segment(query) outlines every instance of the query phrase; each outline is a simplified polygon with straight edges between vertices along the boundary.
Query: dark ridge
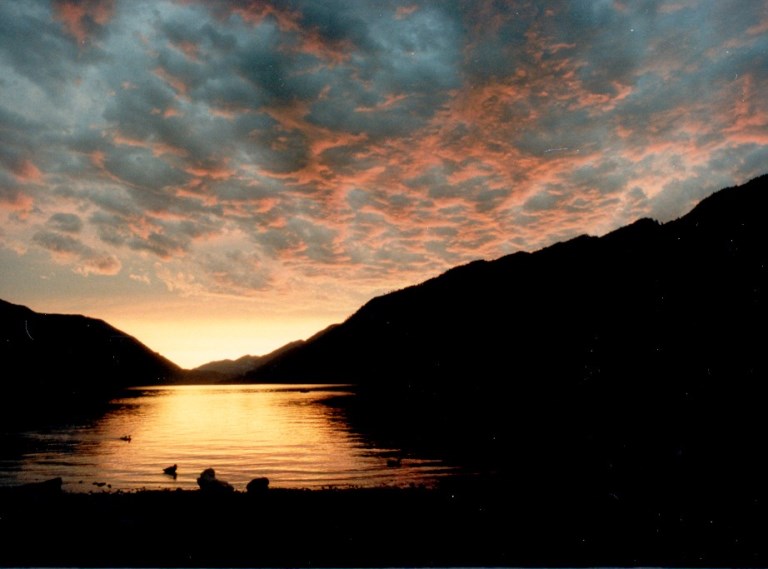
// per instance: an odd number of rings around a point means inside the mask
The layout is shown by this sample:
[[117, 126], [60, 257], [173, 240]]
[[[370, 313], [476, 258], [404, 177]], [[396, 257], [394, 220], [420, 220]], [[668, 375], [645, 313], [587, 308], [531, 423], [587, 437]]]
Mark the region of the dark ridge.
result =
[[[494, 387], [515, 385], [525, 378], [538, 378], [550, 384], [557, 378], [578, 378], [597, 365], [603, 370], [635, 376], [680, 368], [712, 369], [724, 366], [727, 360], [742, 371], [765, 365], [749, 326], [757, 327], [764, 312], [766, 176], [736, 188], [725, 189], [704, 200], [686, 216], [663, 225], [646, 218], [599, 238], [582, 236], [531, 254], [517, 253], [492, 261], [478, 261], [456, 268], [423, 283], [373, 299], [342, 324], [246, 374], [246, 380], [260, 382], [345, 382], [387, 385], [467, 383]], [[724, 324], [737, 328], [726, 332]]]
[[[768, 515], [768, 469], [764, 460], [765, 416], [768, 394], [766, 283], [768, 276], [768, 177], [762, 176], [742, 186], [719, 191], [679, 219], [663, 224], [644, 219], [599, 238], [583, 236], [530, 254], [514, 254], [494, 261], [470, 263], [413, 287], [372, 300], [342, 324], [253, 373], [252, 380], [268, 381], [360, 383], [358, 397], [339, 402], [346, 424], [375, 448], [400, 448], [405, 456], [434, 457], [490, 477], [507, 506], [492, 519], [511, 536], [521, 536], [514, 523], [544, 520], [525, 543], [539, 543], [530, 559], [509, 558], [509, 565], [631, 566], [763, 566], [766, 558], [753, 547]], [[548, 555], [566, 541], [577, 546], [559, 560]]]
[[211, 371], [226, 374], [239, 374], [256, 367], [261, 359], [260, 356], [246, 355], [234, 360], [230, 359], [218, 360], [204, 364], [195, 368], [190, 371]]
[[297, 340], [288, 343], [265, 355], [260, 357], [248, 367], [244, 367], [228, 375], [223, 382], [228, 383], [241, 383], [244, 375], [257, 369], [264, 365], [267, 365], [275, 359], [303, 345], [306, 341], [302, 340]]
[[2, 408], [23, 412], [50, 403], [60, 407], [89, 403], [103, 398], [127, 386], [148, 385], [168, 382], [182, 372], [179, 367], [147, 347], [131, 336], [100, 320], [78, 315], [44, 314], [35, 312], [26, 307], [0, 300], [0, 360], [4, 369], [2, 384], [3, 396]]

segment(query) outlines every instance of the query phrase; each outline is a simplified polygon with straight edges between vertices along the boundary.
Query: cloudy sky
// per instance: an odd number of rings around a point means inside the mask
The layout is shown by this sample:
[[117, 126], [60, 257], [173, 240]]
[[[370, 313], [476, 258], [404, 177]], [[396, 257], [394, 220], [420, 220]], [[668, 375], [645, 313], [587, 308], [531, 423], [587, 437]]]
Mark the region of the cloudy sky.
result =
[[646, 215], [665, 221], [686, 213], [701, 197], [768, 171], [768, 0], [584, 1], [197, 0], [0, 0], [0, 298], [46, 312], [75, 312], [106, 319], [185, 367], [213, 359], [263, 353], [341, 320], [373, 296], [430, 278], [457, 264], [545, 246], [584, 233], [599, 235]]

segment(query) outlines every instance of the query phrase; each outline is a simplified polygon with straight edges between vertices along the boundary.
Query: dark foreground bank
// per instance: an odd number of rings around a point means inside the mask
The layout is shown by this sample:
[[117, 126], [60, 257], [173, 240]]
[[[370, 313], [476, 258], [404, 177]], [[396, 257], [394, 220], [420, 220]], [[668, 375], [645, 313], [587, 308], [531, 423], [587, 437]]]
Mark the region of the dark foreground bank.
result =
[[42, 490], [0, 489], [0, 564], [7, 566], [273, 566], [568, 566], [766, 566], [768, 562], [765, 509], [759, 498], [750, 506], [741, 502], [711, 503], [706, 496], [662, 508], [651, 498], [586, 495], [566, 500], [555, 491], [550, 495], [525, 495], [496, 483], [456, 483], [436, 489], [392, 488], [309, 491], [272, 489], [257, 496], [241, 493], [213, 496], [196, 491], [146, 491], [131, 493], [73, 494]]

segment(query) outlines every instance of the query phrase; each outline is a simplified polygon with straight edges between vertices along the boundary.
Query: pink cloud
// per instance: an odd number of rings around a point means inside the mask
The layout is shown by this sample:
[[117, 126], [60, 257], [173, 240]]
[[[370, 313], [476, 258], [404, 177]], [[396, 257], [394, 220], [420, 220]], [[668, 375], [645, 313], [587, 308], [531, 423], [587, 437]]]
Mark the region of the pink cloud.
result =
[[43, 178], [43, 174], [31, 160], [26, 159], [19, 162], [17, 166], [13, 170], [14, 174], [19, 181], [24, 182], [40, 183]]
[[[353, 46], [347, 41], [330, 41], [322, 36], [316, 29], [303, 27], [301, 23], [301, 14], [293, 10], [284, 7], [259, 2], [245, 5], [232, 7], [230, 13], [239, 16], [244, 21], [254, 26], [259, 26], [267, 16], [273, 17], [281, 31], [296, 34], [300, 41], [290, 46], [282, 46], [280, 50], [312, 54], [323, 60], [332, 64], [338, 64], [348, 60]], [[222, 16], [227, 10], [223, 10], [220, 14]]]
[[119, 259], [115, 255], [96, 250], [77, 239], [71, 236], [52, 231], [43, 230], [34, 235], [33, 240], [37, 245], [48, 251], [57, 262], [64, 264], [74, 264], [73, 271], [84, 276], [91, 274], [106, 275], [114, 275], [120, 272], [122, 265]]
[[122, 264], [118, 258], [110, 254], [97, 254], [93, 256], [82, 260], [80, 264], [73, 269], [76, 273], [86, 276], [93, 274], [105, 276], [112, 276], [118, 274], [122, 268]]
[[231, 9], [231, 13], [240, 17], [245, 21], [254, 25], [258, 25], [268, 16], [274, 17], [281, 30], [288, 31], [296, 31], [300, 29], [299, 18], [300, 20], [300, 14], [289, 10], [281, 9], [271, 4], [263, 2], [252, 2], [245, 5], [235, 6]]
[[210, 106], [210, 112], [213, 117], [222, 118], [226, 119], [231, 121], [238, 117], [246, 109], [230, 108], [226, 108], [219, 106]]
[[186, 97], [188, 89], [187, 85], [185, 84], [183, 80], [173, 75], [163, 68], [161, 67], [156, 67], [153, 71], [153, 73], [164, 81], [182, 97]]
[[764, 36], [768, 31], [768, 17], [767, 17], [760, 22], [751, 27], [747, 30], [747, 34], [751, 36]]
[[102, 151], [95, 150], [97, 151], [93, 151], [87, 155], [90, 161], [94, 166], [100, 170], [104, 170], [105, 166], [104, 161], [105, 163], [105, 153]]
[[109, 22], [114, 12], [114, 0], [56, 0], [54, 4], [57, 19], [63, 23], [68, 33], [74, 37], [81, 46], [89, 40], [89, 32], [86, 19], [89, 19], [102, 27]]
[[183, 40], [185, 41], [171, 42], [171, 45], [177, 49], [187, 57], [191, 61], [195, 62], [199, 61], [199, 46], [193, 42], [188, 40]]
[[330, 42], [324, 38], [315, 30], [302, 30], [301, 40], [296, 46], [289, 49], [283, 48], [284, 51], [294, 51], [300, 53], [312, 54], [330, 65], [337, 65], [342, 63], [348, 61], [353, 50], [352, 44], [347, 41], [338, 41]]
[[[143, 148], [150, 150], [155, 157], [160, 157], [166, 155], [170, 155], [182, 158], [187, 155], [187, 151], [182, 148], [176, 147], [166, 143], [157, 141], [136, 139], [117, 132], [113, 136], [112, 140], [115, 144]], [[100, 158], [100, 166], [103, 166], [103, 154]]]
[[366, 113], [375, 112], [379, 112], [390, 109], [399, 103], [409, 98], [409, 95], [405, 94], [399, 94], [395, 95], [389, 95], [381, 102], [373, 106], [363, 107], [365, 106], [359, 106], [354, 109], [354, 112], [362, 112]]
[[764, 100], [755, 84], [753, 75], [747, 74], [740, 77], [738, 88], [739, 94], [732, 99], [731, 111], [724, 129], [728, 140], [739, 143], [753, 143], [761, 145], [768, 145], [768, 106], [764, 105]]
[[681, 2], [670, 2], [672, 3], [662, 4], [659, 8], [659, 12], [663, 14], [667, 14], [677, 12], [686, 8], [688, 4]]
[[184, 168], [186, 172], [198, 178], [204, 178], [214, 180], [226, 180], [236, 176], [238, 170], [225, 167], [222, 163], [222, 165], [210, 167], [198, 165], [189, 165]]
[[401, 6], [397, 7], [395, 14], [396, 19], [403, 19], [409, 16], [415, 12], [420, 8], [416, 5], [412, 5], [410, 6]]
[[0, 211], [4, 211], [8, 213], [12, 213], [22, 219], [27, 219], [34, 208], [35, 202], [31, 196], [23, 193], [12, 193], [8, 195], [4, 192], [0, 192]]

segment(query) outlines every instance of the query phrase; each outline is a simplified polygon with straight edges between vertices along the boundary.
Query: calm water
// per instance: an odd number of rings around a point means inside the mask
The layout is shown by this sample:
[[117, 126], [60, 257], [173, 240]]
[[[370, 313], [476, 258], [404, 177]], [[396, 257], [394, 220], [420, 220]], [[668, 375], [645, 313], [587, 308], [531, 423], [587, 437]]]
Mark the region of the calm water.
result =
[[[272, 487], [295, 488], [429, 484], [450, 473], [452, 469], [438, 461], [404, 455], [398, 448], [377, 448], [349, 430], [339, 409], [322, 402], [331, 397], [352, 396], [343, 386], [307, 386], [249, 385], [245, 386], [181, 386], [137, 388], [124, 398], [114, 401], [112, 409], [99, 419], [88, 423], [33, 430], [13, 434], [20, 452], [0, 455], [0, 486], [38, 481], [62, 476], [65, 490], [87, 492], [110, 488], [116, 490], [178, 488], [197, 488], [196, 478], [204, 468], [214, 467], [218, 478], [228, 481], [240, 491], [254, 477], [267, 476]], [[162, 469], [174, 463], [178, 465], [177, 479], [163, 474]], [[399, 465], [391, 463], [397, 457], [401, 458]], [[130, 435], [130, 442], [120, 439]]]

